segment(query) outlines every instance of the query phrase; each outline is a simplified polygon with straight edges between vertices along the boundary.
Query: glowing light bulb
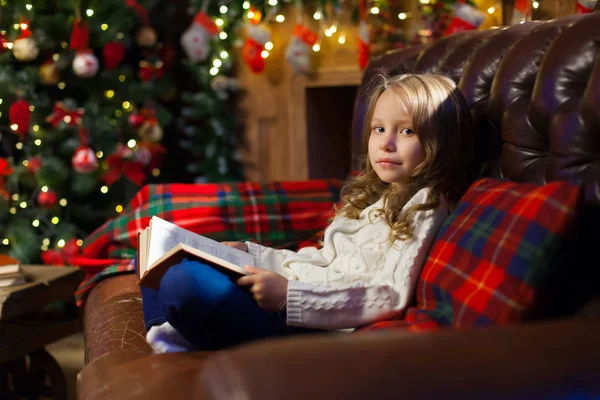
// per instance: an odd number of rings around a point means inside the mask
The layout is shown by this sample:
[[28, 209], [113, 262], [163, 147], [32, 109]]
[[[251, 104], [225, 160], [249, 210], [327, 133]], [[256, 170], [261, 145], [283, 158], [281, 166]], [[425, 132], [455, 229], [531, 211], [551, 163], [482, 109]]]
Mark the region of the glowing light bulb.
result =
[[370, 10], [371, 14], [379, 14], [379, 10], [380, 11], [378, 7], [372, 7]]
[[226, 32], [220, 32], [219, 37], [221, 40], [225, 40], [228, 36]]
[[220, 13], [222, 14], [226, 14], [228, 10], [228, 7], [224, 5], [223, 4], [220, 8]]
[[218, 74], [219, 70], [218, 68], [214, 67], [212, 67], [209, 71], [210, 75], [214, 76]]
[[130, 139], [127, 144], [128, 147], [133, 149], [136, 145], [136, 140], [132, 139]]
[[402, 12], [398, 14], [398, 18], [401, 20], [405, 20], [407, 18], [407, 14], [403, 12]]
[[88, 17], [92, 17], [94, 15], [94, 11], [92, 9], [88, 9], [86, 10], [86, 14]]
[[285, 21], [285, 17], [282, 15], [280, 14], [276, 16], [275, 20], [280, 23]]
[[266, 42], [264, 46], [266, 50], [271, 51], [273, 48], [273, 43], [269, 41], [270, 42]]
[[265, 50], [264, 49], [261, 53], [261, 57], [264, 59], [268, 58], [269, 54], [269, 52]]

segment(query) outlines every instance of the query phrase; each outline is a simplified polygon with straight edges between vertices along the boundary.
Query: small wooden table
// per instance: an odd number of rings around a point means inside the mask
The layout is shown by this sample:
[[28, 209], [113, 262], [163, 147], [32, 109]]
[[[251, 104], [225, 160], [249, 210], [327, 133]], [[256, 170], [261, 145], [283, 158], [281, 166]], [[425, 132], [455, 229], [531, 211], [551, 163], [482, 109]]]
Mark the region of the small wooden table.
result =
[[48, 344], [68, 336], [81, 330], [81, 320], [78, 312], [53, 312], [46, 307], [55, 302], [73, 300], [75, 291], [86, 273], [78, 268], [72, 267], [59, 267], [39, 265], [24, 265], [23, 269], [28, 277], [28, 282], [22, 285], [0, 288], [0, 399], [11, 399], [47, 397], [54, 399], [67, 399], [66, 381], [62, 370], [56, 361], [44, 348]]

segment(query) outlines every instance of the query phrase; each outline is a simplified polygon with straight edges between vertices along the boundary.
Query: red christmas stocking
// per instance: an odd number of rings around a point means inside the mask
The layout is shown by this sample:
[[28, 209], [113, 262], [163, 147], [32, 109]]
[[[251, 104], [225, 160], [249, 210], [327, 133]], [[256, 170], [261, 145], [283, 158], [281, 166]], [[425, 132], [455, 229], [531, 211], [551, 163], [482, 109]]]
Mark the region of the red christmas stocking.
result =
[[577, 3], [576, 7], [576, 11], [578, 14], [582, 14], [591, 13], [596, 5], [597, 1], [598, 0], [578, 0]]
[[481, 25], [485, 18], [484, 14], [475, 8], [465, 3], [456, 3], [453, 8], [453, 15], [444, 33], [444, 36], [452, 34], [457, 32], [476, 29]]

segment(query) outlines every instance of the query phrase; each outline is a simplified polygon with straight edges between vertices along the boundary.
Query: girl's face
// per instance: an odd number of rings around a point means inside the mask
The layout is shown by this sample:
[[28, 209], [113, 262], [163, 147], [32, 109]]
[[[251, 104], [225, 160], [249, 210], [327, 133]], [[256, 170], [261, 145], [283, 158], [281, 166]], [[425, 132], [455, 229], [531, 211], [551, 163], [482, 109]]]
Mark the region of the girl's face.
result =
[[413, 170], [424, 161], [425, 157], [424, 151], [413, 127], [413, 116], [402, 107], [398, 101], [395, 94], [390, 88], [382, 93], [377, 101], [371, 123], [371, 130], [368, 145], [369, 160], [373, 169], [381, 180], [388, 183], [408, 183], [412, 174]]

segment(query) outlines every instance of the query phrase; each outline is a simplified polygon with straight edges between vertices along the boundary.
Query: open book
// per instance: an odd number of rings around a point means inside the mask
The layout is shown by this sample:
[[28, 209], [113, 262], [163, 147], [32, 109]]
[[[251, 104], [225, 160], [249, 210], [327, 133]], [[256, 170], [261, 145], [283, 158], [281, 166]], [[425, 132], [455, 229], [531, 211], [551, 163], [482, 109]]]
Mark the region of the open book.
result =
[[153, 216], [148, 227], [138, 234], [138, 242], [137, 274], [139, 285], [153, 289], [159, 288], [162, 277], [170, 267], [179, 263], [184, 259], [201, 261], [235, 279], [240, 276], [249, 274], [244, 267], [254, 264], [254, 257], [247, 253], [185, 229], [158, 217]]

